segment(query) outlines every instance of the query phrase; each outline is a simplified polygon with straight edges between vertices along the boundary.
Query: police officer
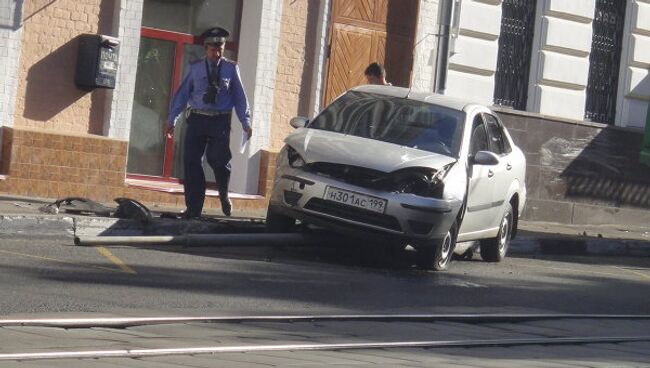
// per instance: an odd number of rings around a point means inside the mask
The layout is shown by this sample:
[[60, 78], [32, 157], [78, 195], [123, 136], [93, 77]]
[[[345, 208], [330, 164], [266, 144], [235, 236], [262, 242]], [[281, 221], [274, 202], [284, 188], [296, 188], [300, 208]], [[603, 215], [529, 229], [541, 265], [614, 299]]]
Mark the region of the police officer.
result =
[[189, 65], [189, 69], [171, 102], [165, 132], [168, 137], [172, 137], [176, 120], [182, 111], [189, 109], [184, 147], [184, 188], [186, 207], [185, 218], [197, 218], [201, 215], [205, 197], [206, 182], [202, 166], [202, 158], [204, 154], [214, 173], [223, 213], [230, 217], [232, 210], [232, 204], [228, 196], [228, 189], [231, 170], [231, 154], [229, 146], [231, 113], [234, 107], [244, 132], [249, 138], [252, 134], [250, 111], [246, 95], [242, 86], [239, 69], [236, 63], [223, 57], [225, 44], [230, 32], [220, 27], [215, 27], [204, 32], [201, 36], [204, 40], [205, 57]]

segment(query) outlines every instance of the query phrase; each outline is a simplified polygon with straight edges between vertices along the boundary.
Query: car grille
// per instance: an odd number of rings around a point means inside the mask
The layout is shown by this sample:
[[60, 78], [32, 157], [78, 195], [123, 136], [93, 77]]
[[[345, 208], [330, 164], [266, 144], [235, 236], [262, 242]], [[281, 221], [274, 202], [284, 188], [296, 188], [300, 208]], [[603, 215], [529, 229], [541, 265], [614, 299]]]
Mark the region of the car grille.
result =
[[378, 189], [385, 185], [388, 174], [383, 172], [366, 168], [355, 166], [322, 162], [317, 162], [308, 165], [306, 169], [310, 172], [333, 178], [340, 181], [354, 185], [374, 189]]
[[391, 216], [338, 203], [317, 198], [313, 198], [308, 201], [304, 208], [310, 210], [337, 217], [372, 225], [396, 231], [401, 231], [401, 227], [396, 218]]

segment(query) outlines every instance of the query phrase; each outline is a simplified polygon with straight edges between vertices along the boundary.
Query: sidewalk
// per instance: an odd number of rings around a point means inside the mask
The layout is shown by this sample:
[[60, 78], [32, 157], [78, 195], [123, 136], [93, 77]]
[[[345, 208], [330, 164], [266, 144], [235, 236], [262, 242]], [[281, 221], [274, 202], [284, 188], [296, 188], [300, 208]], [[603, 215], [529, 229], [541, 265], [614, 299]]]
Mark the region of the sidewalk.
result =
[[[39, 208], [52, 202], [36, 198], [0, 196], [0, 236], [47, 236], [68, 238], [72, 241], [75, 236], [95, 236], [180, 235], [192, 233], [230, 233], [243, 232], [258, 233], [263, 231], [263, 211], [246, 213], [235, 211], [233, 217], [226, 221], [217, 208], [205, 210], [206, 220], [188, 220], [161, 218], [159, 213], [170, 212], [178, 213], [181, 209], [177, 208], [149, 208], [155, 217], [148, 225], [136, 220], [73, 214], [68, 213], [50, 214], [42, 212]], [[650, 225], [646, 227], [630, 226], [618, 224], [606, 225], [574, 225], [554, 223], [520, 221], [518, 234], [511, 244], [510, 253], [517, 254], [613, 255], [620, 256], [650, 256]], [[104, 204], [115, 208], [118, 204]]]

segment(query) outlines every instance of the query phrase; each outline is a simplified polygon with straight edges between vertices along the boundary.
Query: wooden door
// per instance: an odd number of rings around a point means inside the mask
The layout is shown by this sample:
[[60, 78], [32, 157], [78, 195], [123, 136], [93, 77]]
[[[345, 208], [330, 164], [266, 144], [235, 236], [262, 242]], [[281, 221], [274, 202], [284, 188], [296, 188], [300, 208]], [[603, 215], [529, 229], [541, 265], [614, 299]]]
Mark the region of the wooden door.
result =
[[324, 102], [326, 104], [351, 87], [366, 83], [364, 71], [368, 64], [376, 61], [384, 65], [387, 72], [387, 80], [397, 86], [409, 87], [413, 60], [413, 47], [419, 0], [334, 0], [332, 4], [332, 12], [330, 32], [330, 46]]

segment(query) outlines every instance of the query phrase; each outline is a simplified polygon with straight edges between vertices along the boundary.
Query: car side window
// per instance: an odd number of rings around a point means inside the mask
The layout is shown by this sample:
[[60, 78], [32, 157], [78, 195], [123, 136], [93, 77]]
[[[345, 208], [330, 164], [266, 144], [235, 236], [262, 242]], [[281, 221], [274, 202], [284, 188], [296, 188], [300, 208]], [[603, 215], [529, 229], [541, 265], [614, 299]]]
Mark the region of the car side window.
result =
[[504, 134], [502, 125], [499, 122], [496, 117], [490, 114], [484, 113], [483, 116], [487, 129], [489, 141], [489, 150], [494, 153], [498, 155], [502, 155], [511, 152], [511, 148]]
[[489, 146], [487, 134], [485, 126], [482, 118], [480, 114], [477, 114], [473, 121], [472, 128], [472, 132], [470, 142], [470, 155], [473, 156], [479, 151], [488, 150]]

